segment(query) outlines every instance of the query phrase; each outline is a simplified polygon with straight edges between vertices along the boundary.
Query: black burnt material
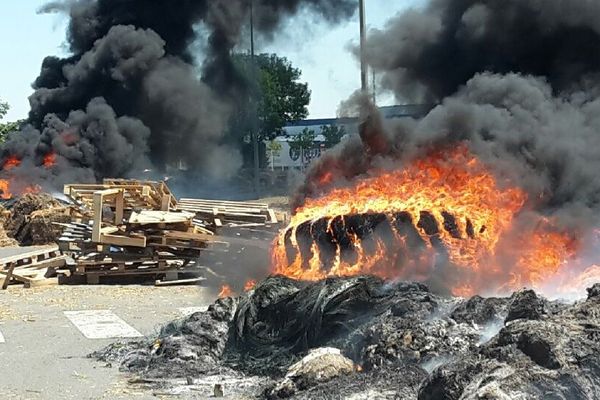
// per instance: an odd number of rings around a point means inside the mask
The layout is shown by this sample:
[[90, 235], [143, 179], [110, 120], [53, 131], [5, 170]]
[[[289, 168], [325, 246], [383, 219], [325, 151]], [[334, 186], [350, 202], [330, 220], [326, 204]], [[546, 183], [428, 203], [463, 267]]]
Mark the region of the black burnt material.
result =
[[312, 249], [311, 222], [312, 221], [306, 221], [298, 226], [296, 230], [296, 238], [299, 252], [301, 257], [303, 269], [308, 269], [310, 261], [313, 255]]
[[[427, 250], [426, 239], [442, 257], [438, 258], [442, 263], [447, 261], [447, 250], [440, 236], [442, 228], [456, 239], [461, 239], [462, 235], [454, 216], [447, 212], [442, 213], [444, 221], [438, 221], [431, 212], [421, 211], [417, 221], [407, 212], [398, 212], [393, 214], [373, 213], [352, 214], [332, 217], [325, 217], [312, 221], [306, 221], [294, 228], [288, 228], [284, 235], [284, 240], [288, 264], [292, 263], [299, 253], [302, 260], [302, 268], [307, 269], [310, 261], [314, 256], [314, 247], [318, 248], [320, 269], [324, 272], [329, 271], [335, 262], [338, 250], [342, 262], [353, 266], [359, 261], [359, 248], [367, 256], [374, 256], [379, 251], [383, 251], [390, 266], [401, 268], [406, 262], [419, 260], [422, 252]], [[474, 237], [473, 227], [468, 222], [466, 236]], [[420, 230], [428, 237], [423, 240]]]
[[324, 270], [328, 271], [329, 267], [333, 265], [337, 248], [335, 238], [329, 228], [330, 220], [329, 218], [321, 218], [311, 224], [311, 236], [319, 251], [320, 258], [320, 262]]
[[[121, 365], [121, 369], [150, 378], [206, 377], [212, 375], [242, 376], [255, 380], [246, 390], [259, 396], [282, 379], [288, 367], [316, 347], [335, 347], [361, 367], [361, 372], [349, 374], [286, 394], [295, 399], [386, 398], [431, 400], [438, 399], [582, 399], [600, 398], [600, 305], [597, 285], [589, 289], [589, 299], [571, 303], [551, 302], [530, 291], [521, 291], [510, 297], [488, 299], [478, 296], [464, 300], [436, 294], [420, 283], [392, 282], [369, 276], [329, 279], [308, 283], [274, 275], [261, 282], [252, 290], [235, 299], [219, 299], [209, 309], [169, 324], [156, 336], [140, 341], [112, 345], [94, 354], [99, 359]], [[502, 325], [502, 317], [507, 313], [512, 316]], [[498, 327], [490, 334], [491, 325]]]

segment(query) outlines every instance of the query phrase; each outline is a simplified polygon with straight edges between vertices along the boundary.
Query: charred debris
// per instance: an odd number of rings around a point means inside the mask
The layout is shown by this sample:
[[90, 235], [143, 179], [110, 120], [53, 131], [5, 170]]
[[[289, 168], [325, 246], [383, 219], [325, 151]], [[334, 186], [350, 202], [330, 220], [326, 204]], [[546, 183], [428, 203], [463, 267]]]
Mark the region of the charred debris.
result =
[[588, 299], [573, 303], [549, 301], [528, 289], [504, 298], [455, 298], [437, 295], [421, 283], [393, 282], [369, 276], [328, 279], [310, 283], [273, 275], [239, 297], [219, 299], [204, 312], [199, 312], [164, 326], [156, 336], [142, 341], [114, 344], [92, 355], [102, 361], [119, 364], [121, 369], [141, 376], [143, 381], [162, 386], [179, 378], [187, 378], [187, 383], [203, 382], [207, 396], [217, 388], [233, 398], [237, 395], [256, 398], [391, 399], [588, 399], [600, 396], [599, 341], [600, 285], [588, 289]]

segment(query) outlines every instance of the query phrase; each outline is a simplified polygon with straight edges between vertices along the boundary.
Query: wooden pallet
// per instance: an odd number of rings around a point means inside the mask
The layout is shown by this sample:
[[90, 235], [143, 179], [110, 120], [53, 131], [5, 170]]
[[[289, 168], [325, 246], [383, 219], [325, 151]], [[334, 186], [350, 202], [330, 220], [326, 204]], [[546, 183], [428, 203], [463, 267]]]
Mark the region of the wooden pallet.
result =
[[[108, 190], [122, 190], [123, 194], [123, 203], [124, 209], [128, 210], [139, 209], [165, 211], [176, 208], [177, 202], [175, 198], [168, 187], [162, 182], [129, 180], [107, 179], [101, 184], [72, 184], [64, 186], [64, 194], [74, 202], [79, 207], [82, 214], [88, 216], [93, 215], [94, 203], [94, 193], [99, 191]], [[116, 198], [107, 204], [112, 207], [117, 207]]]
[[184, 198], [178, 201], [176, 209], [193, 212], [203, 219], [211, 219], [216, 220], [217, 224], [224, 222], [260, 223], [259, 224], [277, 223], [278, 221], [276, 214], [266, 203], [242, 202], [236, 201], [225, 201]]
[[38, 286], [57, 283], [55, 279], [50, 279], [56, 270], [63, 267], [66, 263], [67, 257], [60, 253], [58, 246], [41, 246], [28, 249], [14, 248], [15, 254], [5, 256], [0, 259], [0, 279], [2, 279], [2, 290], [7, 289], [8, 285], [12, 283], [22, 283], [26, 288], [34, 286]]
[[189, 263], [181, 266], [176, 266], [168, 264], [165, 260], [150, 262], [136, 262], [106, 261], [96, 262], [88, 262], [78, 263], [75, 268], [69, 275], [76, 276], [84, 276], [88, 284], [99, 284], [101, 277], [121, 277], [125, 276], [134, 277], [154, 276], [155, 279], [161, 276], [165, 276], [165, 280], [175, 280], [179, 279], [179, 274], [184, 273], [195, 273], [199, 271], [195, 268], [191, 268]]

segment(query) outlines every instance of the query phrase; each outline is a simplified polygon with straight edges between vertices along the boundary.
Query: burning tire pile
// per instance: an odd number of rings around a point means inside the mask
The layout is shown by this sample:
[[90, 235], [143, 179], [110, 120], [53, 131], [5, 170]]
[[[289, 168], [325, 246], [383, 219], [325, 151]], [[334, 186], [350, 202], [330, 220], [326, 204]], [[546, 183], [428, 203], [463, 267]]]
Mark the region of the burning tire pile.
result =
[[[204, 312], [200, 312], [164, 327], [158, 337], [139, 342], [112, 345], [94, 355], [103, 360], [119, 360], [123, 369], [138, 373], [147, 378], [204, 377], [209, 376], [245, 378], [254, 377], [253, 383], [239, 389], [233, 384], [223, 387], [228, 396], [253, 394], [261, 398], [394, 398], [427, 400], [440, 399], [538, 399], [555, 398], [584, 399], [600, 397], [600, 341], [600, 285], [589, 288], [587, 299], [571, 304], [548, 301], [529, 290], [517, 292], [509, 297], [460, 299], [435, 295], [424, 284], [386, 281], [370, 276], [334, 278], [308, 283], [281, 277], [268, 278], [240, 297], [219, 299]], [[342, 354], [311, 368], [331, 372], [334, 364], [340, 371], [329, 375], [289, 373], [288, 369], [311, 350], [324, 347], [340, 349]], [[352, 371], [347, 370], [347, 362], [338, 360], [351, 360]]]

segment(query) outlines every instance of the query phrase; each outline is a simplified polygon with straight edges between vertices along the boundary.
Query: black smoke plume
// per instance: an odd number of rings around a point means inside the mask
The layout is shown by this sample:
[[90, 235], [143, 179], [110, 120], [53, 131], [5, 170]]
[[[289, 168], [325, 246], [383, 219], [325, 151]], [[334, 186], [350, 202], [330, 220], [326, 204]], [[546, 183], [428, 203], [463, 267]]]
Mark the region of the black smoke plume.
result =
[[306, 181], [297, 192], [293, 207], [301, 206], [305, 197], [318, 196], [327, 190], [318, 183], [325, 174], [332, 172], [337, 183], [353, 180], [392, 160], [400, 165], [433, 147], [465, 142], [476, 155], [502, 176], [508, 177], [528, 192], [530, 208], [541, 214], [555, 217], [561, 226], [586, 230], [599, 225], [600, 197], [600, 158], [597, 150], [600, 143], [600, 20], [596, 17], [600, 11], [600, 2], [583, 0], [565, 2], [560, 0], [432, 0], [422, 9], [411, 9], [392, 18], [384, 29], [370, 32], [365, 57], [380, 77], [382, 87], [393, 92], [399, 101], [433, 102], [438, 105], [421, 120], [382, 121], [375, 109], [364, 96], [356, 95], [344, 106], [358, 110], [362, 122], [360, 138], [352, 138], [321, 158], [308, 174]]
[[[41, 12], [57, 12], [69, 15], [67, 42], [71, 54], [68, 58], [47, 57], [42, 64], [40, 75], [33, 84], [35, 91], [30, 98], [29, 126], [22, 131], [12, 134], [2, 148], [2, 165], [10, 158], [20, 159], [20, 165], [4, 172], [27, 182], [55, 186], [74, 180], [96, 180], [109, 176], [139, 176], [144, 169], [155, 168], [159, 170], [181, 161], [201, 173], [228, 176], [242, 164], [237, 149], [224, 139], [236, 96], [249, 96], [247, 78], [237, 72], [229, 55], [243, 39], [249, 19], [251, 2], [247, 0], [72, 0], [50, 2], [41, 8]], [[351, 17], [357, 7], [354, 0], [253, 0], [253, 12], [256, 32], [267, 39], [274, 35], [287, 18], [305, 9], [332, 23]], [[195, 66], [197, 43], [203, 48], [199, 72]], [[54, 165], [43, 164], [49, 157], [55, 160]]]

